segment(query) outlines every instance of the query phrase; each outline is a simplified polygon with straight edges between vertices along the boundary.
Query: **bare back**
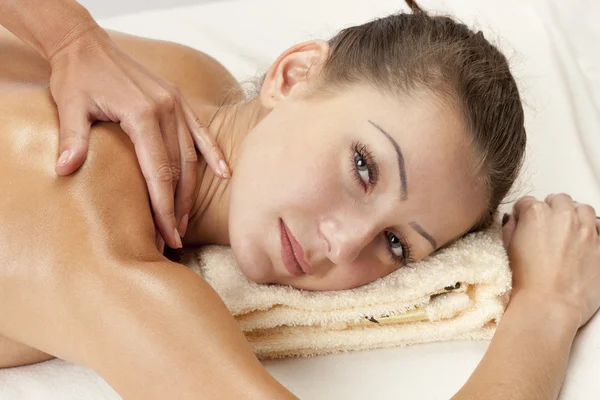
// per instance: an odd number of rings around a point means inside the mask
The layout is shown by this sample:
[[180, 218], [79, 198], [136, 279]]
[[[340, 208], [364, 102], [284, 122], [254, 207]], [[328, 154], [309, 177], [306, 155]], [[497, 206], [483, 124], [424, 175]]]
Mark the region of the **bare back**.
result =
[[[83, 261], [92, 258], [146, 259], [160, 256], [154, 247], [154, 228], [146, 186], [130, 140], [116, 123], [97, 123], [91, 129], [89, 155], [81, 169], [71, 176], [61, 178], [55, 174], [54, 168], [58, 153], [58, 116], [48, 88], [49, 68], [40, 56], [5, 30], [0, 30], [0, 52], [3, 56], [0, 65], [0, 241], [0, 268], [30, 273], [73, 258]], [[235, 79], [216, 61], [200, 52], [177, 44], [140, 38], [113, 32], [111, 37], [121, 49], [156, 73], [176, 84], [187, 99], [196, 104], [215, 104], [225, 91], [237, 86]], [[200, 105], [195, 110], [200, 118], [206, 117]]]

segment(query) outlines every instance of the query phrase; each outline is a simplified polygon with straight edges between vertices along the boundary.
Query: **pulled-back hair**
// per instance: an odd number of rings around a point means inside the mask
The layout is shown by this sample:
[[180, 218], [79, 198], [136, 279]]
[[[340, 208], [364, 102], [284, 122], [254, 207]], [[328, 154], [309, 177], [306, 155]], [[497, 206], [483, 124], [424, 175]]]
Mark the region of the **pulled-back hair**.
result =
[[469, 231], [487, 228], [494, 220], [498, 207], [509, 191], [517, 177], [524, 158], [526, 139], [524, 124], [524, 114], [518, 89], [505, 56], [492, 44], [485, 39], [483, 33], [470, 30], [466, 25], [446, 16], [431, 16], [425, 12], [413, 1], [406, 0], [413, 13], [397, 13], [357, 26], [346, 28], [329, 40], [330, 52], [319, 77], [325, 89], [363, 82], [369, 83], [386, 93], [405, 95], [417, 90], [426, 89], [446, 100], [457, 108], [470, 135], [468, 141], [473, 147], [477, 158], [474, 162], [475, 173], [483, 182], [489, 198], [487, 210]]
[[373, 20], [364, 24], [343, 29], [329, 41], [330, 53], [320, 72], [318, 87], [311, 93], [335, 93], [341, 87], [359, 83], [368, 83], [385, 93], [402, 96], [418, 90], [428, 90], [458, 110], [469, 133], [467, 141], [474, 150], [473, 172], [483, 184], [489, 199], [487, 209], [467, 232], [471, 232], [487, 228], [493, 223], [499, 206], [510, 190], [518, 175], [524, 159], [526, 143], [526, 132], [524, 126], [524, 114], [517, 85], [510, 71], [507, 59], [496, 47], [485, 39], [481, 31], [475, 32], [448, 16], [433, 16], [422, 10], [414, 0], [406, 0], [413, 13], [401, 12]]

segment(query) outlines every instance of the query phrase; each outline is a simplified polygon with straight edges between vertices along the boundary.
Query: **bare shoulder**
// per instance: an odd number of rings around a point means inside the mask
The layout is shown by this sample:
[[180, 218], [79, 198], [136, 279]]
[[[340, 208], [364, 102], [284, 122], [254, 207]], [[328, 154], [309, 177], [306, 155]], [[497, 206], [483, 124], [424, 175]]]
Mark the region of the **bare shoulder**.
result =
[[[236, 102], [242, 100], [241, 92], [231, 97], [229, 95], [232, 91], [239, 92], [240, 86], [232, 74], [220, 63], [212, 57], [196, 49], [177, 43], [140, 37], [115, 31], [108, 31], [111, 38], [121, 50], [156, 74], [174, 83], [189, 100], [193, 99], [211, 105], [220, 104], [224, 97], [229, 97], [229, 102]], [[35, 83], [48, 82], [50, 75], [50, 69], [45, 60], [31, 48], [21, 41], [10, 32], [0, 26], [0, 51], [4, 57], [0, 61], [0, 84], [4, 82], [26, 82]]]
[[71, 263], [75, 259], [82, 263], [92, 260], [112, 260], [116, 259], [151, 260], [160, 256], [154, 246], [154, 226], [147, 189], [131, 141], [117, 124], [101, 123], [93, 126], [90, 137], [90, 149], [87, 159], [78, 171], [67, 177], [58, 177], [54, 170], [58, 152], [58, 118], [55, 106], [47, 89], [30, 86], [16, 87], [4, 87], [0, 99], [0, 107], [3, 111], [0, 117], [0, 185], [2, 192], [0, 199], [0, 269], [24, 271], [26, 267], [38, 271], [50, 265]]
[[[33, 269], [70, 260], [110, 259], [115, 257], [142, 260], [152, 260], [160, 256], [154, 246], [154, 226], [146, 184], [140, 169], [131, 141], [117, 124], [99, 123], [92, 127], [88, 157], [81, 169], [67, 177], [58, 177], [54, 171], [58, 150], [58, 115], [47, 86], [49, 71], [38, 55], [6, 31], [0, 30], [0, 47], [6, 56], [0, 64], [0, 185], [2, 192], [0, 199], [0, 265], [4, 268], [21, 268], [26, 265]], [[197, 103], [218, 104], [224, 94], [239, 87], [233, 76], [217, 61], [203, 53], [182, 45], [111, 32], [112, 37], [124, 51], [157, 74], [175, 83], [187, 98]]]
[[[240, 85], [231, 73], [218, 61], [202, 51], [177, 43], [140, 37], [114, 31], [109, 31], [110, 36], [117, 45], [135, 59], [159, 75], [173, 82], [183, 93], [186, 97], [200, 99], [209, 104], [218, 104], [233, 91], [239, 91]], [[239, 94], [233, 97], [228, 101], [238, 101], [243, 100]]]

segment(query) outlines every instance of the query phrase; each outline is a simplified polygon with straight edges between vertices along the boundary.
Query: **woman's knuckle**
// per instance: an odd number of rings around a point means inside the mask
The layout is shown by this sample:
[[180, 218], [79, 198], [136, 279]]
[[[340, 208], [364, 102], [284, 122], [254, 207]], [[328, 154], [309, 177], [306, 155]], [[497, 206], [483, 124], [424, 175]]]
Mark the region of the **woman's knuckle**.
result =
[[578, 228], [580, 225], [580, 220], [578, 215], [575, 209], [571, 209], [567, 210], [564, 210], [560, 212], [560, 216], [565, 228], [573, 230], [574, 228]]
[[583, 240], [587, 242], [587, 241], [591, 241], [592, 239], [596, 239], [597, 235], [597, 232], [595, 227], [591, 227], [586, 225], [581, 227], [581, 235]]
[[533, 202], [532, 201], [526, 209], [525, 212], [534, 217], [538, 218], [542, 216], [545, 210], [545, 206], [543, 202], [537, 201]]
[[594, 207], [588, 204], [584, 204], [579, 207], [581, 207], [588, 213], [594, 215], [596, 215], [596, 211]]
[[524, 196], [517, 200], [517, 201], [514, 206], [515, 208], [519, 208], [523, 210], [525, 210], [530, 207], [533, 202], [538, 201], [532, 196]]
[[573, 201], [572, 197], [569, 194], [565, 193], [560, 193], [556, 195], [556, 196], [562, 200], [565, 200], [571, 202]]

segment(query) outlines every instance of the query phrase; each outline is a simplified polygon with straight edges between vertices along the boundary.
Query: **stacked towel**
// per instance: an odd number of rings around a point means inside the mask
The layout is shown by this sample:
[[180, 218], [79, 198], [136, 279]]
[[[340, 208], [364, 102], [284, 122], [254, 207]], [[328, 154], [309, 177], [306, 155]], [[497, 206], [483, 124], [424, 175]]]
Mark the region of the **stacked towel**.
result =
[[407, 345], [411, 344], [456, 339], [491, 339], [508, 301], [512, 278], [499, 230], [495, 227], [487, 231], [470, 234], [432, 256], [399, 269], [386, 276], [366, 285], [348, 290], [320, 292], [297, 289], [289, 286], [258, 284], [247, 279], [238, 268], [231, 249], [223, 246], [207, 246], [190, 255], [184, 255], [183, 262], [206, 280], [216, 290], [238, 322], [258, 359], [281, 358], [291, 356], [310, 356], [331, 353]]

